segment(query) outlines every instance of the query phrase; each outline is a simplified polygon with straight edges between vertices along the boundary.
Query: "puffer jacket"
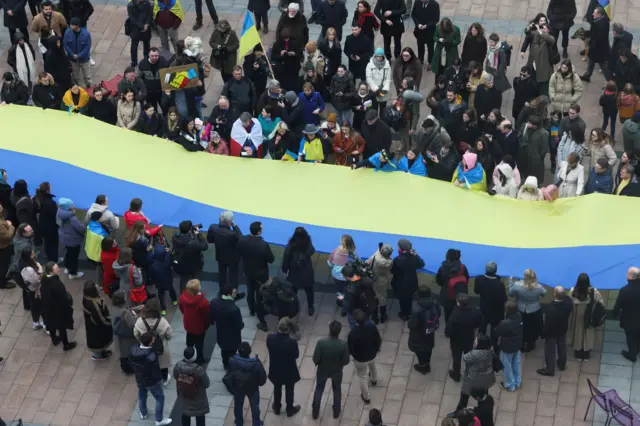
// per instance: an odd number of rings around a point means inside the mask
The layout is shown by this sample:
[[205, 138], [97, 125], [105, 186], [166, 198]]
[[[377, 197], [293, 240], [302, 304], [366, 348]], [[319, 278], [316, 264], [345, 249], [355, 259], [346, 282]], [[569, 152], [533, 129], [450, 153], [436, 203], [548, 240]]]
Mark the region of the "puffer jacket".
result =
[[624, 150], [628, 152], [633, 152], [636, 158], [640, 157], [640, 124], [632, 120], [627, 120], [624, 124], [622, 129]]
[[503, 174], [506, 178], [506, 182], [503, 186], [503, 184], [499, 177], [493, 188], [496, 195], [512, 198], [516, 198], [518, 190], [517, 185], [513, 176], [513, 170], [509, 164], [505, 163], [500, 163], [496, 169]]
[[[332, 104], [338, 111], [350, 110], [352, 105], [352, 98], [356, 95], [356, 90], [352, 73], [347, 70], [341, 78], [337, 73], [332, 78], [330, 88], [329, 90]], [[343, 93], [340, 95], [337, 93]]]
[[108, 210], [108, 206], [102, 205], [96, 203], [92, 203], [85, 216], [84, 223], [88, 225], [92, 213], [97, 211], [103, 213], [99, 221], [99, 222], [107, 227], [112, 231], [118, 230], [119, 224], [119, 219], [112, 211]]
[[371, 264], [375, 278], [374, 285], [374, 290], [380, 306], [386, 306], [388, 289], [389, 291], [392, 277], [391, 269], [393, 265], [392, 257], [386, 258], [377, 250], [367, 261], [367, 263]]
[[571, 104], [577, 103], [581, 98], [583, 94], [583, 86], [578, 74], [572, 71], [567, 76], [563, 76], [560, 71], [556, 71], [551, 76], [549, 82], [549, 96], [553, 110], [559, 110], [564, 113], [567, 113]]
[[86, 230], [77, 218], [73, 210], [65, 210], [58, 208], [56, 219], [59, 228], [58, 232], [60, 241], [65, 247], [76, 247], [82, 244]]
[[633, 116], [635, 112], [640, 110], [640, 99], [637, 95], [633, 94], [629, 94], [619, 93], [617, 100], [618, 111], [621, 120], [625, 120], [629, 119]]
[[612, 143], [615, 143], [607, 136], [605, 140], [595, 143], [592, 142], [589, 149], [590, 153], [590, 168], [594, 168], [597, 162], [600, 158], [606, 158], [608, 162], [609, 167], [613, 167], [617, 161], [617, 156], [615, 152], [612, 147]]
[[385, 60], [383, 67], [379, 69], [375, 64], [376, 60], [374, 55], [370, 60], [365, 69], [366, 81], [369, 86], [371, 91], [376, 94], [376, 100], [379, 102], [387, 102], [390, 98], [390, 88], [392, 76], [391, 67], [388, 60]]
[[173, 367], [173, 376], [177, 378], [181, 374], [185, 374], [196, 378], [197, 384], [197, 392], [195, 396], [191, 398], [178, 394], [178, 397], [181, 402], [182, 410], [183, 415], [190, 417], [203, 416], [210, 412], [206, 389], [210, 387], [210, 381], [205, 367], [185, 360], [181, 360]]
[[544, 200], [544, 196], [538, 187], [538, 179], [534, 176], [529, 176], [525, 181], [520, 188], [518, 192], [517, 199], [521, 200], [532, 201], [540, 201]]

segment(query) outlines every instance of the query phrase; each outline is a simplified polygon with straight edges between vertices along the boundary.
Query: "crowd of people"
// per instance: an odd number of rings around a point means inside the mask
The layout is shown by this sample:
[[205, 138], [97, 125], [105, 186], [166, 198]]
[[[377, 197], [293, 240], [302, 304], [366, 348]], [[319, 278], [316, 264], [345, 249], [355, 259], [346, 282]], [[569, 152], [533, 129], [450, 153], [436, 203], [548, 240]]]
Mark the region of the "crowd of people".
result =
[[[260, 43], [244, 58], [238, 58], [239, 38], [227, 20], [219, 20], [213, 4], [207, 3], [215, 28], [209, 40], [210, 60], [206, 61], [202, 40], [197, 37], [178, 38], [178, 30], [185, 14], [177, 0], [129, 1], [125, 32], [131, 39], [131, 63], [116, 88], [91, 85], [91, 35], [86, 26], [93, 9], [89, 0], [61, 2], [57, 8], [47, 0], [37, 5], [30, 28], [37, 35], [45, 70], [37, 72], [35, 51], [29, 42], [24, 2], [5, 2], [5, 26], [10, 29], [12, 44], [8, 58], [13, 71], [3, 75], [2, 103], [26, 104], [83, 114], [126, 129], [174, 141], [190, 151], [290, 161], [321, 162], [351, 167], [403, 172], [451, 182], [458, 187], [523, 200], [550, 200], [593, 193], [639, 196], [637, 160], [640, 156], [640, 61], [631, 51], [632, 36], [620, 23], [613, 23], [613, 44], [609, 40], [609, 16], [592, 1], [584, 19], [591, 25], [585, 57], [588, 61], [588, 71], [580, 76], [567, 56], [568, 34], [577, 13], [574, 0], [551, 0], [546, 14], [540, 13], [525, 27], [521, 54], [528, 62], [511, 82], [506, 75], [513, 49], [497, 33], [487, 34], [480, 23], [473, 23], [464, 37], [451, 18], [441, 18], [438, 1], [380, 0], [373, 7], [365, 0], [359, 1], [351, 19], [351, 34], [342, 39], [349, 12], [342, 0], [314, 2], [309, 20], [303, 14], [302, 2], [281, 3], [274, 44], [265, 53]], [[205, 79], [215, 68], [224, 82], [221, 95], [208, 118], [202, 114], [205, 85], [174, 91], [161, 90], [160, 68], [193, 64]], [[588, 133], [578, 105], [596, 63], [600, 65], [607, 81], [600, 100], [605, 120]], [[269, 1], [251, 0], [248, 7], [256, 15], [257, 28], [267, 34]], [[419, 53], [401, 45], [405, 19], [411, 17]], [[619, 161], [614, 150], [617, 115], [622, 123], [624, 154]], [[514, 89], [511, 117], [501, 110], [503, 93]], [[434, 73], [434, 88], [422, 94], [423, 76]], [[322, 28], [319, 40], [309, 40], [309, 27], [314, 22]], [[159, 31], [161, 48], [150, 45], [152, 31]], [[420, 104], [425, 101], [432, 114], [420, 118]], [[373, 48], [378, 31], [383, 36], [384, 48]], [[197, 7], [198, 18], [194, 30], [202, 25], [202, 1]], [[545, 182], [546, 160], [554, 182]], [[143, 42], [143, 59], [138, 63], [138, 45]], [[557, 47], [562, 33], [562, 54]]]
[[[125, 375], [135, 374], [139, 390], [139, 407], [142, 420], [147, 418], [147, 393], [156, 398], [155, 425], [168, 425], [172, 420], [163, 417], [164, 387], [175, 377], [182, 408], [182, 424], [189, 425], [192, 417], [202, 426], [208, 411], [205, 336], [209, 327], [216, 327], [216, 340], [226, 374], [223, 382], [235, 399], [236, 424], [242, 424], [244, 398], [249, 398], [254, 426], [260, 425], [259, 388], [269, 379], [274, 385], [273, 412], [293, 416], [302, 409], [295, 402], [295, 383], [300, 380], [298, 368], [301, 304], [297, 294], [302, 290], [306, 294], [307, 314], [314, 317], [314, 248], [310, 234], [302, 226], [295, 229], [285, 249], [280, 271], [274, 278], [268, 266], [276, 260], [268, 243], [262, 239], [263, 224], [252, 222], [246, 235], [234, 222], [233, 212], [224, 211], [204, 236], [200, 226], [185, 219], [169, 242], [162, 225], [153, 226], [142, 211], [143, 201], [135, 197], [123, 217], [126, 230], [123, 239], [115, 235], [121, 220], [110, 209], [107, 195], [98, 195], [82, 221], [77, 217], [72, 199], [56, 198], [49, 183], [41, 183], [33, 197], [23, 179], [9, 185], [6, 171], [0, 171], [0, 289], [21, 288], [24, 309], [30, 311], [34, 330], [44, 330], [55, 344], [70, 352], [78, 346], [66, 334], [74, 328], [74, 305], [61, 276], [74, 280], [84, 278], [77, 262], [82, 249], [96, 269], [96, 280], [84, 281], [82, 304], [87, 346], [94, 361], [103, 361], [115, 354]], [[434, 279], [441, 290], [436, 296], [427, 284], [418, 282], [418, 272], [425, 264], [408, 239], [400, 239], [395, 247], [384, 243], [368, 258], [360, 258], [353, 238], [345, 234], [327, 259], [335, 285], [338, 310], [350, 327], [345, 341], [340, 320], [329, 323], [329, 336], [318, 341], [313, 354], [317, 378], [311, 417], [319, 418], [322, 394], [327, 380], [332, 380], [334, 419], [341, 415], [341, 388], [343, 368], [353, 360], [363, 402], [371, 405], [370, 387], [377, 384], [376, 358], [383, 342], [377, 326], [389, 321], [388, 295], [391, 291], [399, 304], [398, 316], [409, 329], [408, 349], [416, 353], [415, 371], [429, 375], [436, 334], [443, 317], [444, 334], [449, 341], [453, 363], [448, 377], [462, 384], [459, 403], [448, 419], [462, 425], [493, 426], [493, 400], [487, 390], [497, 383], [496, 372], [504, 370], [503, 390], [513, 392], [522, 385], [520, 355], [534, 350], [539, 339], [544, 338], [545, 363], [537, 373], [547, 377], [566, 367], [568, 345], [573, 347], [575, 360], [587, 361], [595, 347], [595, 330], [604, 323], [606, 312], [603, 298], [583, 272], [568, 292], [562, 287], [553, 288], [553, 302], [544, 309], [539, 300], [548, 293], [531, 269], [524, 271], [522, 280], [500, 277], [496, 262], [487, 262], [485, 274], [475, 277], [474, 291], [479, 297], [479, 309], [470, 304], [470, 277], [459, 250], [449, 249]], [[626, 276], [628, 284], [621, 289], [613, 310], [626, 334], [628, 348], [621, 355], [635, 363], [640, 351], [640, 320], [636, 307], [640, 300], [640, 268], [631, 267]], [[257, 329], [268, 332], [266, 315], [278, 317], [277, 331], [267, 336], [269, 361], [268, 374], [259, 357], [251, 357], [251, 345], [242, 339], [244, 320], [236, 302], [246, 296], [250, 316], [257, 316]], [[186, 337], [184, 358], [174, 365], [168, 345], [174, 330], [165, 318], [167, 299], [182, 312]], [[214, 246], [219, 275], [219, 294], [207, 299], [201, 288], [203, 252]], [[237, 292], [242, 269], [248, 292]], [[468, 409], [469, 396], [477, 400], [477, 408]], [[371, 419], [380, 419], [380, 411], [372, 409]], [[174, 276], [179, 277], [179, 292], [174, 288]], [[64, 257], [59, 257], [59, 247], [64, 247]], [[282, 386], [286, 405], [282, 411]]]

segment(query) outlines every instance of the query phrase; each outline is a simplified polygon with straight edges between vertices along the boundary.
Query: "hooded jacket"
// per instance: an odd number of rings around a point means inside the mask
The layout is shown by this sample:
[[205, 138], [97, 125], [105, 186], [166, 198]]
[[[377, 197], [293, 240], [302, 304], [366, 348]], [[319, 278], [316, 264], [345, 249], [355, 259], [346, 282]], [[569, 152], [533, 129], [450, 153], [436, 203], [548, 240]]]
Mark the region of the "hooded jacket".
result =
[[161, 368], [159, 364], [159, 357], [154, 348], [150, 347], [144, 347], [140, 345], [133, 345], [130, 349], [129, 360], [134, 369], [136, 381], [139, 388], [143, 388], [145, 389], [161, 382], [162, 380]]
[[183, 316], [184, 328], [187, 333], [198, 335], [203, 335], [206, 331], [208, 327], [209, 307], [209, 303], [204, 294], [200, 293], [195, 295], [191, 294], [185, 290], [180, 296], [178, 306]]
[[529, 176], [522, 185], [519, 190], [517, 195], [517, 199], [521, 200], [534, 201], [540, 201], [544, 199], [542, 192], [538, 189], [538, 179], [534, 176]]
[[96, 203], [92, 203], [85, 216], [84, 223], [86, 226], [90, 220], [91, 214], [97, 211], [103, 213], [99, 220], [100, 223], [107, 227], [110, 231], [114, 231], [118, 229], [120, 224], [119, 219], [114, 213], [108, 210], [108, 206], [102, 205]]
[[521, 314], [517, 311], [515, 314], [509, 315], [497, 325], [494, 331], [500, 340], [500, 350], [509, 354], [518, 352], [522, 346], [523, 342], [523, 326]]
[[194, 274], [198, 271], [202, 270], [204, 263], [204, 259], [203, 252], [208, 249], [208, 245], [202, 234], [198, 233], [195, 237], [190, 234], [177, 233], [172, 237], [172, 242], [174, 257], [178, 262], [176, 266], [176, 271], [181, 275], [190, 275]]
[[203, 416], [210, 412], [209, 403], [206, 390], [210, 385], [210, 381], [205, 367], [193, 362], [187, 361], [183, 359], [176, 364], [173, 369], [173, 376], [177, 377], [182, 374], [194, 377], [197, 382], [197, 392], [195, 396], [189, 398], [178, 393], [178, 398], [181, 404], [183, 415], [188, 417]]
[[133, 280], [136, 286], [142, 285], [143, 280], [141, 270], [137, 267], [132, 264], [127, 264], [121, 265], [116, 259], [112, 266], [113, 271], [119, 279], [119, 289], [124, 290], [128, 300], [131, 287], [130, 269], [133, 268], [133, 275], [132, 273]]
[[442, 316], [440, 305], [434, 297], [426, 297], [419, 292], [417, 300], [413, 302], [411, 316], [407, 325], [409, 329], [408, 346], [411, 351], [416, 352], [426, 352], [434, 348], [434, 333], [426, 334], [426, 321], [428, 320], [427, 313], [430, 312], [435, 304], [438, 317]]
[[67, 247], [76, 247], [81, 245], [84, 239], [85, 233], [86, 232], [85, 228], [76, 217], [74, 210], [65, 210], [58, 208], [56, 219], [56, 221], [59, 227], [59, 237], [62, 244]]
[[506, 178], [506, 182], [503, 184], [499, 176], [495, 183], [493, 189], [496, 193], [495, 195], [505, 196], [511, 198], [516, 198], [518, 191], [518, 187], [516, 182], [513, 176], [513, 170], [509, 164], [505, 163], [501, 163], [495, 168], [498, 174], [502, 173]]
[[566, 296], [561, 301], [555, 300], [547, 307], [545, 314], [543, 337], [546, 338], [555, 338], [567, 335], [568, 330], [570, 315], [573, 308], [573, 304], [570, 297]]
[[27, 86], [14, 74], [12, 81], [4, 81], [0, 90], [0, 101], [9, 104], [26, 105], [29, 99], [29, 92]]
[[597, 174], [595, 167], [591, 169], [590, 174], [584, 189], [584, 194], [599, 193], [607, 194], [611, 194], [613, 190], [613, 179], [610, 167], [602, 174]]
[[374, 293], [373, 286], [373, 281], [367, 277], [360, 277], [360, 279], [356, 281], [351, 281], [349, 287], [348, 291], [345, 292], [345, 297], [343, 303], [344, 310], [351, 314], [357, 309], [359, 309], [369, 316], [373, 314], [372, 309], [377, 309], [377, 306], [372, 307], [372, 306], [366, 307], [362, 302], [365, 294], [370, 293]]
[[634, 117], [630, 120], [625, 121], [622, 131], [623, 139], [624, 150], [627, 152], [631, 152], [637, 157], [635, 158], [640, 158], [640, 111], [634, 115]]
[[504, 319], [504, 310], [505, 304], [508, 300], [505, 286], [501, 277], [495, 274], [486, 274], [475, 277], [474, 293], [480, 296], [480, 309], [485, 321], [494, 326]]
[[173, 259], [171, 253], [167, 251], [164, 245], [156, 244], [154, 247], [152, 252], [148, 252], [147, 257], [147, 267], [149, 282], [154, 285], [155, 285], [158, 290], [167, 290], [172, 286], [173, 280], [172, 265], [173, 267]]
[[15, 233], [15, 227], [10, 223], [4, 219], [0, 219], [0, 249], [4, 249], [10, 245]]
[[229, 371], [233, 372], [235, 371], [249, 373], [254, 375], [258, 385], [258, 390], [255, 392], [259, 393], [259, 387], [264, 385], [267, 379], [267, 375], [262, 363], [258, 357], [249, 358], [245, 358], [237, 354], [229, 359]]
[[[69, 28], [66, 31], [63, 38], [64, 49], [71, 61], [82, 63], [87, 63], [90, 59], [90, 54], [92, 42], [91, 35], [86, 28], [81, 27], [77, 33]], [[78, 59], [73, 59], [74, 55], [78, 55]]]
[[371, 91], [376, 94], [376, 100], [379, 102], [385, 102], [389, 100], [391, 96], [390, 93], [390, 88], [392, 77], [392, 73], [390, 65], [387, 59], [384, 60], [384, 64], [379, 68], [376, 64], [376, 60], [375, 56], [372, 56], [365, 68], [366, 82], [368, 84]]

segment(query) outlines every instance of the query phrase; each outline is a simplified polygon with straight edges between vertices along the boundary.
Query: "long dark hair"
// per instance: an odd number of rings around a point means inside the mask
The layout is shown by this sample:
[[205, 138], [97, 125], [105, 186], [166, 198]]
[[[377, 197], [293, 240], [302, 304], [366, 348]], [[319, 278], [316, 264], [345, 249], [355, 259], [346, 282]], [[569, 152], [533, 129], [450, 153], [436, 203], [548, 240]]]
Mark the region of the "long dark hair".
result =
[[472, 29], [474, 28], [476, 29], [478, 34], [475, 37], [479, 38], [483, 38], [484, 36], [484, 29], [480, 23], [476, 22], [475, 22], [470, 25], [467, 35], [469, 37], [474, 37], [471, 33]]
[[304, 227], [297, 227], [289, 241], [289, 244], [294, 251], [306, 252], [311, 244], [311, 239], [308, 233]]
[[47, 194], [49, 194], [51, 190], [51, 187], [49, 182], [42, 182], [36, 190], [36, 192], [35, 199], [39, 207], [42, 203]]
[[13, 194], [15, 197], [19, 197], [21, 198], [26, 196], [29, 197], [28, 186], [25, 180], [21, 179], [15, 182], [13, 190]]
[[573, 294], [578, 300], [582, 301], [586, 300], [589, 296], [589, 292], [591, 287], [590, 284], [590, 279], [587, 273], [581, 273], [578, 277], [574, 290]]
[[443, 18], [440, 22], [438, 26], [438, 33], [440, 36], [449, 35], [453, 33], [454, 29], [453, 25], [450, 19], [448, 18]]
[[33, 250], [30, 248], [24, 248], [20, 254], [19, 265], [19, 269], [21, 270], [27, 267], [32, 267], [37, 274], [38, 271], [38, 266], [36, 261], [33, 257]]

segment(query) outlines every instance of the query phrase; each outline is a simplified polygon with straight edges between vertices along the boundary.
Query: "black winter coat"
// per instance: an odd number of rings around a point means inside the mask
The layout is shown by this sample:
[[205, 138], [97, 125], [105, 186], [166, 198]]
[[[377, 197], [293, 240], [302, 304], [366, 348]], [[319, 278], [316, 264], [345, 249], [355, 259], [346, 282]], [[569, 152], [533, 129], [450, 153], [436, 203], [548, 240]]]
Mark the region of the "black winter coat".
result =
[[116, 107], [110, 99], [103, 97], [102, 101], [98, 101], [94, 98], [91, 98], [88, 105], [87, 111], [85, 115], [89, 117], [95, 118], [97, 120], [113, 125], [115, 125], [117, 121]]
[[640, 309], [637, 308], [640, 306], [640, 279], [627, 282], [629, 283], [621, 289], [617, 297], [613, 312], [613, 316], [620, 319], [620, 327], [629, 333], [637, 333], [640, 329]]
[[515, 314], [509, 315], [499, 323], [494, 332], [500, 340], [499, 343], [501, 351], [508, 353], [515, 353], [521, 349], [523, 342], [523, 326], [521, 314], [517, 311]]
[[[526, 102], [529, 102], [540, 95], [539, 87], [535, 81], [530, 77], [523, 81], [520, 77], [515, 77], [513, 80], [514, 97], [512, 109], [512, 114], [514, 119], [517, 119], [519, 114]], [[514, 127], [514, 130], [519, 130]]]
[[249, 0], [247, 8], [250, 11], [258, 15], [264, 14], [270, 10], [270, 4], [269, 0]]
[[[27, 1], [25, 0], [3, 0], [0, 4], [4, 11], [3, 20], [4, 18], [4, 27], [11, 29], [22, 29], [28, 27], [28, 21], [25, 8]], [[8, 11], [12, 11], [12, 15], [7, 14]]]
[[544, 329], [542, 337], [547, 338], [555, 338], [565, 336], [568, 331], [570, 315], [573, 308], [573, 304], [570, 297], [565, 297], [563, 300], [559, 301], [554, 300], [547, 308], [545, 311]]
[[397, 298], [400, 299], [405, 299], [412, 298], [417, 289], [418, 283], [417, 271], [425, 265], [423, 259], [415, 253], [405, 252], [401, 252], [393, 261], [393, 265], [391, 271], [393, 275], [391, 285]]
[[589, 50], [588, 55], [589, 59], [595, 62], [608, 61], [610, 57], [611, 47], [610, 49], [609, 39], [610, 23], [608, 17], [605, 15], [594, 21], [591, 25], [591, 37], [589, 41]]
[[378, 118], [373, 125], [369, 125], [365, 119], [361, 124], [361, 135], [366, 143], [363, 153], [363, 157], [367, 159], [371, 156], [381, 151], [382, 149], [389, 150], [391, 142], [391, 131], [388, 125]]
[[505, 287], [501, 277], [497, 275], [485, 275], [475, 277], [474, 293], [480, 296], [480, 309], [486, 321], [494, 326], [504, 319], [505, 304], [508, 300]]
[[[469, 274], [466, 266], [459, 261], [446, 261], [445, 259], [437, 272], [436, 277], [436, 283], [441, 287], [440, 292], [440, 303], [444, 306], [450, 306], [455, 304], [455, 300], [449, 299], [448, 292], [448, 286], [449, 278], [458, 274], [462, 271], [463, 275], [469, 279]], [[468, 286], [463, 293], [468, 293]]]
[[241, 335], [241, 331], [244, 327], [242, 316], [240, 310], [236, 305], [234, 300], [228, 300], [218, 297], [210, 301], [210, 313], [209, 315], [210, 323], [216, 325], [217, 333], [217, 337], [216, 344], [223, 350], [237, 350], [242, 340]]
[[576, 4], [575, 0], [551, 0], [547, 9], [547, 15], [549, 22], [549, 26], [550, 28], [559, 30], [571, 28], [574, 24], [574, 19], [577, 13]]
[[52, 36], [47, 40], [48, 50], [44, 62], [44, 71], [50, 74], [63, 93], [72, 86], [71, 67], [70, 62], [62, 47], [58, 48], [56, 45], [57, 41], [61, 39], [57, 36]]
[[74, 326], [73, 311], [73, 300], [57, 274], [51, 276], [46, 276], [42, 280], [42, 285], [41, 289], [43, 308], [43, 316], [46, 320], [46, 327], [48, 331], [53, 332], [54, 330], [63, 329], [72, 330]]
[[134, 369], [136, 381], [139, 387], [144, 388], [155, 385], [162, 380], [162, 375], [159, 362], [159, 356], [154, 348], [143, 348], [138, 344], [131, 346], [128, 358]]
[[[229, 142], [231, 130], [233, 123], [230, 109], [224, 110], [216, 105], [213, 109], [209, 117], [208, 122], [212, 124], [212, 130], [216, 131], [225, 141]], [[219, 119], [220, 123], [217, 122]]]
[[63, 94], [60, 88], [57, 84], [49, 85], [40, 85], [36, 84], [33, 89], [32, 94], [32, 99], [35, 105], [44, 109], [59, 109], [61, 104]]
[[636, 89], [640, 88], [640, 60], [635, 54], [628, 54], [626, 63], [623, 63], [616, 57], [615, 79], [618, 91], [621, 91], [626, 83], [631, 83]]
[[632, 51], [633, 35], [627, 31], [623, 30], [621, 34], [613, 36], [613, 41], [611, 49], [611, 56], [609, 60], [609, 64], [610, 70], [615, 70], [615, 65], [619, 60], [620, 52], [625, 51]]
[[[366, 75], [366, 67], [374, 53], [374, 45], [372, 39], [362, 33], [357, 38], [353, 34], [347, 35], [344, 46], [344, 53], [349, 59], [348, 66], [355, 79], [356, 78], [364, 79]], [[353, 60], [352, 56], [359, 56], [359, 60]]]
[[409, 332], [408, 345], [409, 349], [414, 352], [425, 352], [434, 348], [434, 333], [426, 334], [426, 328], [427, 314], [431, 311], [432, 307], [436, 304], [436, 309], [440, 318], [441, 312], [440, 304], [435, 298], [429, 297], [431, 298], [420, 298], [413, 302], [411, 317], [408, 323]]
[[212, 224], [209, 228], [207, 234], [207, 242], [211, 244], [215, 244], [216, 261], [226, 264], [238, 264], [239, 258], [237, 251], [237, 244], [240, 237], [242, 237], [242, 233], [237, 225], [234, 225], [233, 228], [220, 224]]
[[274, 333], [268, 335], [266, 343], [270, 360], [269, 367], [268, 378], [273, 384], [278, 386], [296, 383], [300, 380], [299, 369], [298, 371], [297, 360], [300, 357], [298, 343], [290, 337], [288, 333]]
[[[405, 30], [404, 23], [402, 16], [407, 12], [405, 2], [402, 0], [380, 0], [375, 4], [374, 13], [381, 23], [381, 35], [386, 36], [399, 35], [403, 34]], [[384, 15], [387, 10], [392, 12], [391, 16], [385, 17]], [[391, 26], [387, 25], [386, 20], [390, 20], [393, 25]]]
[[[150, 40], [151, 36], [152, 10], [151, 3], [145, 0], [132, 0], [127, 4], [128, 21], [131, 29], [130, 38], [137, 40]], [[144, 28], [146, 25], [147, 27], [145, 32]]]
[[[429, 0], [424, 2], [420, 1], [414, 2], [414, 4], [411, 12], [411, 16], [414, 22], [414, 35], [419, 43], [434, 45], [433, 37], [437, 25], [440, 20], [440, 4], [435, 0]], [[426, 25], [426, 29], [418, 29], [418, 25]]]
[[474, 106], [479, 119], [483, 114], [486, 120], [491, 110], [496, 109], [501, 109], [502, 99], [502, 93], [494, 86], [491, 88], [486, 87], [483, 83], [477, 86], [475, 99], [474, 102]]
[[54, 241], [58, 239], [58, 226], [56, 220], [57, 211], [58, 207], [54, 199], [55, 196], [51, 194], [43, 194], [40, 203], [38, 222], [40, 235], [46, 240]]
[[451, 345], [460, 348], [465, 352], [472, 349], [475, 340], [476, 330], [480, 328], [483, 322], [483, 317], [478, 309], [470, 306], [464, 307], [457, 306], [453, 311], [445, 327], [445, 336], [449, 338]]
[[[243, 64], [244, 76], [253, 82], [256, 95], [260, 97], [258, 104], [255, 109], [256, 115], [260, 114], [262, 110], [260, 105], [260, 101], [267, 92], [265, 92], [266, 88], [267, 80], [270, 74], [270, 69], [265, 54], [258, 58], [252, 53], [245, 57]], [[258, 64], [257, 68], [253, 65]]]
[[208, 249], [208, 245], [201, 233], [194, 237], [189, 234], [176, 233], [172, 239], [172, 245], [174, 253], [174, 259], [179, 263], [175, 266], [177, 274], [190, 276], [202, 270], [204, 262], [203, 252]]
[[[359, 132], [361, 132], [361, 127], [364, 119], [365, 114], [368, 109], [377, 109], [377, 101], [375, 95], [369, 91], [369, 92], [366, 96], [362, 97], [357, 93], [353, 96], [352, 100], [353, 122], [352, 124], [353, 128]], [[369, 101], [371, 106], [367, 109], [364, 104]]]
[[240, 81], [233, 78], [229, 79], [225, 84], [222, 90], [222, 95], [227, 97], [229, 100], [231, 125], [238, 118], [242, 112], [252, 112], [254, 109], [257, 102], [257, 96], [253, 82], [246, 77], [242, 77]]
[[108, 307], [102, 299], [98, 298], [91, 298], [83, 297], [83, 306], [86, 334], [87, 348], [94, 352], [99, 352], [107, 349], [113, 343], [113, 329]]
[[245, 275], [249, 280], [256, 281], [263, 283], [267, 281], [269, 277], [269, 264], [274, 262], [275, 259], [270, 247], [261, 236], [246, 235], [239, 238], [237, 245], [238, 252], [243, 261], [243, 266]]
[[379, 330], [373, 323], [368, 322], [363, 325], [358, 325], [349, 332], [347, 339], [349, 354], [353, 357], [355, 361], [362, 362], [368, 362], [374, 360], [381, 346], [382, 340]]
[[373, 296], [375, 299], [375, 293], [373, 289], [373, 281], [367, 277], [361, 277], [360, 281], [352, 281], [349, 285], [349, 289], [346, 293], [343, 303], [343, 307], [348, 313], [352, 313], [358, 308], [370, 317], [378, 306], [364, 306], [363, 300], [366, 300], [365, 296]]
[[339, 41], [335, 39], [332, 47], [329, 47], [328, 39], [324, 38], [318, 42], [317, 46], [320, 51], [324, 57], [325, 61], [325, 81], [330, 82], [332, 77], [337, 71], [338, 66], [342, 63], [342, 47]]
[[333, 76], [329, 90], [331, 102], [334, 108], [341, 111], [350, 110], [351, 106], [351, 101], [356, 92], [353, 75], [347, 70], [342, 78], [337, 74]]
[[10, 82], [5, 81], [2, 85], [0, 92], [0, 101], [4, 102], [7, 104], [26, 105], [29, 99], [29, 92], [27, 86], [20, 80], [16, 77], [14, 77], [14, 80]]
[[164, 121], [162, 117], [159, 113], [155, 112], [149, 119], [144, 111], [141, 114], [136, 126], [136, 130], [141, 133], [152, 136], [161, 136], [162, 134]]
[[316, 23], [321, 26], [326, 28], [333, 27], [340, 34], [343, 27], [347, 21], [348, 13], [344, 2], [340, 0], [336, 0], [333, 4], [327, 1], [323, 1], [318, 4], [316, 11], [317, 20]]
[[304, 46], [298, 39], [290, 38], [288, 44], [288, 48], [287, 52], [294, 52], [296, 55], [282, 55], [282, 51], [285, 50], [285, 41], [282, 39], [276, 41], [273, 46], [271, 55], [272, 63], [276, 79], [280, 82], [283, 92], [290, 91], [297, 91], [298, 76], [300, 71]]
[[60, 0], [59, 6], [67, 22], [70, 23], [71, 18], [76, 17], [80, 18], [82, 27], [86, 27], [88, 20], [95, 10], [89, 0]]
[[482, 66], [484, 66], [484, 62], [487, 54], [487, 39], [483, 36], [477, 36], [475, 37], [468, 34], [464, 39], [461, 57], [462, 65], [466, 69], [470, 62], [474, 61], [478, 63]]
[[287, 275], [287, 280], [296, 288], [312, 288], [315, 282], [312, 256], [315, 254], [315, 249], [312, 244], [309, 244], [306, 251], [301, 251], [292, 247], [291, 244], [287, 244], [284, 254], [282, 264], [282, 272]]

